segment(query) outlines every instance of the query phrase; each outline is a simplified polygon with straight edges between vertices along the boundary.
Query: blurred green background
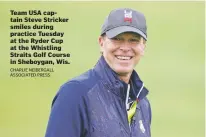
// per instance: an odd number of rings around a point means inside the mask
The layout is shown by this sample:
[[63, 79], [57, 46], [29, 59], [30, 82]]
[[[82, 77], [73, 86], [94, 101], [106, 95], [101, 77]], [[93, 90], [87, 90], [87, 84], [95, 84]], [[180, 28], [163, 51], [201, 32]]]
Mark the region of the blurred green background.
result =
[[[97, 41], [103, 21], [112, 9], [120, 7], [128, 7], [136, 9], [144, 13], [146, 17], [148, 26], [148, 41], [145, 55], [139, 64], [136, 68], [140, 76], [150, 91], [149, 98], [152, 108], [152, 137], [204, 137], [205, 110], [204, 93], [205, 85], [204, 78], [205, 76], [204, 71], [205, 63], [204, 59], [205, 33], [205, 2], [0, 2], [0, 10], [1, 20], [0, 22], [1, 52], [0, 91], [0, 137], [43, 137], [46, 129], [51, 107], [51, 102], [59, 87], [65, 82], [73, 77], [78, 75], [93, 67], [100, 56], [98, 43]], [[31, 10], [35, 9], [56, 11], [60, 17], [67, 17], [70, 19], [68, 23], [55, 23], [55, 31], [65, 31], [63, 50], [71, 54], [70, 65], [54, 65], [55, 71], [50, 78], [9, 78], [9, 69], [12, 67], [38, 67], [34, 65], [9, 65], [9, 41], [10, 9], [19, 10]], [[48, 65], [47, 67], [53, 67]]]

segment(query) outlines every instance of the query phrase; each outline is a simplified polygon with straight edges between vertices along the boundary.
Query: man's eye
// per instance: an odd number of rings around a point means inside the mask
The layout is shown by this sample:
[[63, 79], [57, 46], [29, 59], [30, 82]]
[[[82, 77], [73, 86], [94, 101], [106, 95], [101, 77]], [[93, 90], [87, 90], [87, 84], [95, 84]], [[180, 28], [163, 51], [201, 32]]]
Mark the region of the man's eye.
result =
[[131, 39], [130, 42], [139, 42], [139, 40], [137, 39]]
[[115, 37], [113, 38], [112, 39], [112, 40], [119, 41], [121, 41], [121, 38]]

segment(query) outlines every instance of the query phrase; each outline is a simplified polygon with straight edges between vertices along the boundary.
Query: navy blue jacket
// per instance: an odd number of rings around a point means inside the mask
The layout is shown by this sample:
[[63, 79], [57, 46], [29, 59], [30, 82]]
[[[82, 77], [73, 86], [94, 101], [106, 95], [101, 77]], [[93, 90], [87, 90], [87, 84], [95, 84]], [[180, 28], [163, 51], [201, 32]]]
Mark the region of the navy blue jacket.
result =
[[117, 75], [108, 65], [102, 56], [97, 63], [94, 68], [75, 78], [69, 81], [62, 86], [57, 94], [54, 99], [52, 104], [52, 108], [45, 137], [150, 137], [151, 111], [149, 102], [146, 97], [148, 91], [143, 85], [143, 83], [135, 71], [133, 71], [130, 81], [131, 89], [130, 91], [131, 95], [130, 95], [133, 100], [138, 100], [138, 102], [135, 115], [132, 119], [131, 125], [128, 124], [127, 113], [125, 104], [126, 96], [127, 84], [120, 80]]

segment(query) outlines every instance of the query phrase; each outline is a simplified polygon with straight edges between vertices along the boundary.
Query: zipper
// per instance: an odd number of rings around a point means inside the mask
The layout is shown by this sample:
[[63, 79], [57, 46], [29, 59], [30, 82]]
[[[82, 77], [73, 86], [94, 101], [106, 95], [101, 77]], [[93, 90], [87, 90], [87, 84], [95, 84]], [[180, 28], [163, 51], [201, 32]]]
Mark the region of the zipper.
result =
[[129, 109], [128, 102], [130, 89], [130, 84], [128, 84], [126, 97], [125, 104], [126, 111], [127, 121], [129, 127], [130, 135], [131, 133], [131, 128], [128, 120], [128, 116], [127, 109]]
[[[125, 104], [125, 103], [122, 99], [122, 101], [123, 107], [122, 105], [124, 113], [126, 116], [126, 123], [124, 123], [124, 125], [127, 130], [126, 130], [129, 135], [131, 135], [131, 129], [129, 124], [127, 110]], [[128, 129], [129, 129], [129, 130], [128, 131]]]
[[[122, 117], [124, 118], [125, 117], [126, 119], [127, 120], [123, 119], [123, 125], [122, 125], [124, 128], [127, 134], [130, 135], [131, 134], [131, 130], [129, 124], [128, 118], [127, 109], [125, 104], [126, 100], [123, 100], [122, 97], [120, 101], [121, 101], [121, 105], [123, 113], [124, 114], [126, 115]], [[124, 92], [125, 88], [124, 90], [124, 85], [121, 85], [122, 89], [121, 92]], [[122, 84], [121, 82], [120, 84]]]
[[[132, 137], [133, 133], [132, 135], [133, 131], [134, 126], [135, 128], [136, 118], [137, 113], [138, 115], [139, 110], [137, 106], [139, 105], [138, 102], [137, 102], [136, 110], [134, 116], [132, 118], [130, 126], [129, 124], [130, 132], [130, 137]], [[144, 83], [142, 83], [142, 86], [139, 91], [136, 97], [136, 101], [139, 101], [138, 100], [138, 98], [143, 89], [144, 85]]]
[[129, 99], [130, 88], [130, 84], [128, 84], [127, 92], [126, 96], [125, 107], [126, 105], [126, 110], [129, 109], [128, 101]]
[[[125, 105], [127, 101], [128, 103], [128, 96], [129, 98], [128, 93], [129, 95], [128, 91], [129, 93], [130, 87], [131, 86], [128, 86], [127, 91], [126, 99], [124, 102], [122, 99], [123, 104], [122, 102], [123, 106], [123, 110], [125, 111], [126, 115], [126, 120], [129, 130], [129, 136], [132, 137], [132, 133], [136, 119], [136, 116], [135, 116], [137, 112], [137, 108], [136, 107], [136, 111], [132, 119], [131, 124], [129, 124], [127, 110], [127, 105]], [[136, 97], [136, 101], [137, 101], [140, 94], [141, 93], [144, 86], [144, 83], [142, 83], [142, 86], [139, 91]], [[124, 87], [123, 90], [124, 92]], [[128, 89], [129, 87], [129, 90]]]
[[137, 111], [136, 111], [131, 121], [130, 129], [131, 131], [129, 132], [131, 132], [130, 136], [132, 137], [133, 133], [132, 135], [133, 131], [132, 133], [134, 126], [135, 128], [136, 116]]
[[125, 103], [124, 108], [126, 109], [124, 109], [126, 113], [127, 122], [129, 130], [129, 134], [131, 137], [131, 132], [132, 134], [131, 129], [128, 119], [128, 115], [127, 110], [129, 106], [127, 105], [129, 97], [130, 88], [130, 84], [128, 84], [127, 90], [126, 99], [124, 103]]

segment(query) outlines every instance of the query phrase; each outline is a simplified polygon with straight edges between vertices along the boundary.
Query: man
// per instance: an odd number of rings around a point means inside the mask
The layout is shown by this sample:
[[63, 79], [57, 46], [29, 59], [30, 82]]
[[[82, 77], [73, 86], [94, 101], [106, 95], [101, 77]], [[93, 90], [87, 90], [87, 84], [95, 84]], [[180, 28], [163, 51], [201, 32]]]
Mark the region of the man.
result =
[[143, 83], [134, 69], [141, 57], [144, 53], [145, 45], [147, 38], [147, 31], [145, 16], [141, 13], [132, 9], [126, 8], [122, 8], [120, 9], [116, 9], [110, 12], [102, 27], [101, 35], [99, 38], [99, 43], [102, 55], [94, 68], [79, 76], [69, 81], [62, 86], [53, 101], [51, 113], [45, 137], [150, 137], [151, 111], [150, 105], [146, 97], [149, 91], [145, 88]]

